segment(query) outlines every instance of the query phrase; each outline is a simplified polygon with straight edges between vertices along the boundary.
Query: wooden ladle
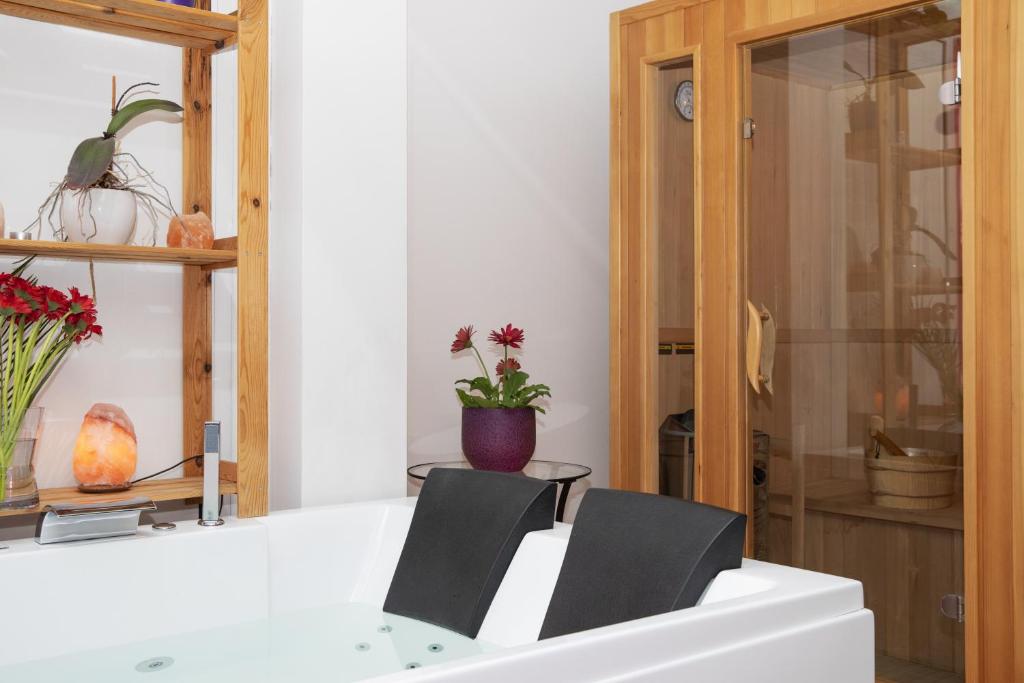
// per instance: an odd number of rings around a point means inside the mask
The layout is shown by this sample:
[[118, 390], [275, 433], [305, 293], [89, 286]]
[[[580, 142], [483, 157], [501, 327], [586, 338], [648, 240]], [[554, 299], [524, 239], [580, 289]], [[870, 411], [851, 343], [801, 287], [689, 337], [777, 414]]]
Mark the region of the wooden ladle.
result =
[[882, 417], [877, 415], [870, 418], [869, 427], [869, 434], [876, 442], [875, 458], [879, 457], [879, 452], [877, 445], [884, 447], [891, 455], [899, 457], [909, 457], [907, 453], [890, 438], [884, 431], [884, 421]]

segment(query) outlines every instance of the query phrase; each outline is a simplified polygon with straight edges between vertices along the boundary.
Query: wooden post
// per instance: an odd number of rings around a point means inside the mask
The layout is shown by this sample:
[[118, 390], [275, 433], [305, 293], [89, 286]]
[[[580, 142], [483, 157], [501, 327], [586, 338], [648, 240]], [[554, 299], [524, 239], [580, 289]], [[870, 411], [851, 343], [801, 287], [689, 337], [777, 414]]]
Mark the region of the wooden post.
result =
[[[211, 274], [204, 271], [201, 265], [183, 265], [182, 269], [183, 441], [184, 457], [202, 454], [202, 424], [212, 416], [212, 323]], [[203, 211], [210, 215], [212, 209], [212, 107], [211, 103], [212, 69], [210, 53], [200, 48], [183, 48], [182, 53], [183, 155], [182, 160], [183, 183], [182, 214]], [[198, 465], [189, 462], [185, 468], [185, 476], [199, 475]], [[197, 7], [209, 10], [209, 0], [199, 0]]]
[[269, 155], [268, 128], [268, 15], [267, 0], [240, 0], [238, 36], [238, 191], [238, 379], [237, 383], [238, 511], [240, 517], [262, 516], [268, 512], [268, 372], [267, 351], [268, 341], [267, 284]]

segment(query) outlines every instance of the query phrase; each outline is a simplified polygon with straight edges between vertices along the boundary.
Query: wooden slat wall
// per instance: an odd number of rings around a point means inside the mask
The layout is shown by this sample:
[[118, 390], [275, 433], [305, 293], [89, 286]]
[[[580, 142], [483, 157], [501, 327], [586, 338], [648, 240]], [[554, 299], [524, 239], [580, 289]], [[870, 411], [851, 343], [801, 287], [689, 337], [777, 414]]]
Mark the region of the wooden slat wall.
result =
[[1022, 270], [1021, 204], [1024, 191], [1022, 184], [1022, 143], [1020, 127], [1024, 124], [1024, 105], [1021, 101], [1020, 79], [1024, 76], [1024, 7], [1015, 0], [976, 0], [966, 3], [963, 21], [963, 44], [965, 59], [963, 126], [965, 243], [964, 262], [965, 299], [964, 377], [965, 431], [965, 538], [967, 602], [967, 667], [969, 681], [1024, 681], [1024, 489], [1022, 435], [1024, 428], [1024, 372], [1021, 345], [1024, 341], [1024, 277]]
[[268, 335], [268, 214], [269, 150], [268, 13], [267, 0], [240, 0], [238, 42], [239, 90], [238, 159], [239, 164], [238, 249], [238, 345], [237, 418], [239, 515], [243, 517], [262, 516], [268, 512], [268, 366], [267, 357]]
[[[183, 458], [203, 452], [203, 422], [212, 418], [212, 304], [210, 276], [200, 265], [184, 265], [182, 278], [183, 430]], [[181, 211], [188, 213], [203, 211], [212, 216], [212, 107], [211, 102], [212, 66], [210, 53], [196, 47], [182, 50], [183, 106], [183, 195]], [[201, 472], [195, 463], [187, 463], [184, 476], [195, 476]], [[209, 0], [200, 0], [199, 9], [209, 9]]]

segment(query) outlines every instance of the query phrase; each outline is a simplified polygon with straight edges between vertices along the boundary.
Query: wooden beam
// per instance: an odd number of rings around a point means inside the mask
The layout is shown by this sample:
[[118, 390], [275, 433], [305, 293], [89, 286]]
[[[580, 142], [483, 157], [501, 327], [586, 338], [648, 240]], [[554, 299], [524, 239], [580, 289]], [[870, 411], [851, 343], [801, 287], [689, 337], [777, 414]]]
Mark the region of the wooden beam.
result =
[[238, 217], [238, 366], [237, 401], [239, 515], [243, 517], [263, 516], [268, 513], [268, 325], [267, 302], [269, 152], [268, 21], [267, 0], [239, 0], [238, 59], [238, 132], [239, 194]]
[[[128, 492], [100, 493], [82, 493], [75, 487], [48, 488], [40, 490], [40, 502], [36, 507], [20, 509], [0, 509], [0, 517], [24, 515], [37, 515], [45, 510], [46, 506], [61, 503], [92, 503], [117, 501], [136, 496], [143, 496], [157, 502], [161, 501], [182, 500], [201, 497], [203, 488], [203, 480], [197, 476], [187, 478], [155, 479], [135, 484]], [[222, 495], [235, 493], [237, 487], [227, 477], [221, 476], [220, 491]]]
[[155, 262], [199, 265], [220, 263], [235, 260], [234, 250], [173, 248], [144, 246], [65, 242], [59, 242], [51, 240], [20, 240], [0, 239], [0, 254], [19, 256], [35, 255], [44, 258], [62, 258], [101, 261]]
[[1016, 0], [979, 0], [964, 3], [963, 22], [964, 87], [962, 104], [964, 229], [964, 442], [966, 637], [967, 681], [1024, 681], [1024, 513], [1024, 371], [1021, 351], [1024, 339], [1024, 241], [1021, 224], [1024, 195], [1024, 158], [1020, 126], [1024, 125], [1024, 111], [1019, 86], [1024, 73], [1024, 7]]
[[218, 29], [225, 32], [236, 32], [238, 28], [238, 20], [234, 15], [215, 12], [208, 10], [209, 4], [201, 5], [197, 1], [197, 8], [192, 8], [149, 0], [90, 0], [91, 4], [143, 14], [164, 19], [169, 21], [186, 23]]
[[[183, 451], [189, 455], [203, 453], [203, 423], [212, 418], [212, 290], [211, 275], [197, 265], [183, 268], [182, 283], [182, 359], [183, 385], [182, 389]], [[182, 210], [191, 214], [199, 211], [212, 214], [212, 65], [210, 55], [201, 49], [184, 49], [182, 53], [182, 92], [183, 114], [182, 157], [183, 185]], [[196, 463], [188, 463], [185, 472], [188, 477], [201, 473]], [[209, 0], [200, 0], [200, 8], [209, 8]]]
[[211, 49], [216, 47], [216, 41], [164, 31], [153, 30], [132, 25], [50, 10], [26, 4], [4, 0], [0, 0], [0, 14], [59, 25], [70, 26], [154, 42], [185, 47], [197, 47]]
[[203, 38], [213, 42], [226, 40], [227, 36], [225, 30], [208, 28], [201, 25], [195, 25], [161, 19], [148, 14], [139, 14], [128, 11], [119, 10], [97, 4], [65, 0], [9, 0], [16, 4], [63, 13], [75, 16], [128, 26], [195, 38]]

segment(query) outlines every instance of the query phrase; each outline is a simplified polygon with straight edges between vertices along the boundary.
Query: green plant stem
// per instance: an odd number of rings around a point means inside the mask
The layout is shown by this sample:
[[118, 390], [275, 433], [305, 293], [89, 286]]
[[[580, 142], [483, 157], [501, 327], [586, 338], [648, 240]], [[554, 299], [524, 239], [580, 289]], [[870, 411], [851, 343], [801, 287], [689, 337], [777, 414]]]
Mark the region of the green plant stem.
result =
[[490, 385], [493, 386], [489, 376], [489, 372], [486, 367], [478, 350], [475, 345], [471, 347], [477, 359], [482, 371], [482, 376], [485, 377]]
[[0, 405], [0, 502], [5, 498], [6, 490], [3, 486], [24, 416], [41, 389], [74, 343], [74, 336], [59, 336], [64, 327], [67, 315], [56, 321], [40, 318], [27, 327], [22, 323], [8, 325], [6, 347], [0, 358], [0, 390], [2, 394]]

